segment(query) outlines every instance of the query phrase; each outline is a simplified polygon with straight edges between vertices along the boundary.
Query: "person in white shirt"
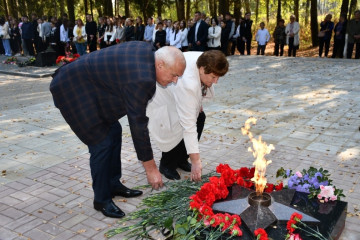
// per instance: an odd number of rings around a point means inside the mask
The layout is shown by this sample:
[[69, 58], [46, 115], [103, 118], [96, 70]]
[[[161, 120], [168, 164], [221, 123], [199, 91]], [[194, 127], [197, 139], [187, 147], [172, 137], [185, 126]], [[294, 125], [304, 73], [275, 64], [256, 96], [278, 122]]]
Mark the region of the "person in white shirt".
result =
[[181, 48], [182, 52], [187, 52], [188, 50], [188, 29], [186, 27], [186, 22], [187, 21], [184, 20], [180, 21], [180, 25], [181, 41]]
[[112, 18], [108, 18], [107, 21], [107, 26], [105, 30], [104, 37], [104, 41], [106, 42], [106, 46], [110, 46], [116, 44], [115, 40], [116, 28], [114, 25]]
[[170, 46], [173, 46], [181, 50], [181, 43], [182, 39], [180, 29], [178, 20], [173, 23], [173, 27], [171, 32], [170, 30], [170, 36], [169, 40], [170, 42]]
[[170, 43], [170, 34], [172, 30], [172, 20], [170, 19], [168, 19], [166, 25], [167, 23], [167, 26], [165, 30], [166, 32], [166, 44], [169, 45]]
[[121, 43], [125, 41], [125, 37], [124, 28], [122, 24], [122, 20], [120, 17], [117, 21], [116, 31], [115, 36], [115, 40], [117, 44]]
[[262, 22], [260, 24], [260, 28], [257, 32], [256, 35], [256, 41], [258, 42], [257, 55], [259, 55], [261, 51], [261, 55], [263, 55], [265, 54], [265, 50], [267, 42], [270, 40], [270, 35], [267, 29], [265, 29], [265, 24], [266, 23]]
[[[180, 174], [175, 170], [179, 167], [185, 171], [191, 172], [191, 179], [195, 181], [201, 181], [201, 176], [202, 166], [200, 158], [199, 141], [204, 125], [206, 117], [202, 107], [202, 102], [213, 97], [214, 93], [213, 84], [218, 82], [219, 77], [225, 75], [228, 70], [229, 64], [225, 56], [221, 51], [215, 50], [211, 50], [204, 52], [185, 52], [186, 68], [182, 77], [180, 77], [177, 83], [163, 87], [157, 84], [154, 97], [149, 101], [146, 112], [149, 119], [148, 128], [151, 136], [162, 153], [159, 169], [164, 176], [169, 179], [180, 179]], [[191, 164], [187, 161], [190, 156]]]
[[211, 20], [211, 27], [209, 27], [208, 32], [208, 39], [207, 45], [209, 49], [218, 50], [222, 49], [221, 48], [221, 28], [222, 27], [218, 26], [218, 21], [216, 17], [213, 17]]
[[[70, 40], [69, 38], [68, 31], [68, 21], [66, 20], [64, 20], [62, 25], [60, 27], [60, 37], [61, 47], [67, 48], [66, 47], [68, 44]], [[67, 52], [66, 50], [65, 48], [65, 52]]]

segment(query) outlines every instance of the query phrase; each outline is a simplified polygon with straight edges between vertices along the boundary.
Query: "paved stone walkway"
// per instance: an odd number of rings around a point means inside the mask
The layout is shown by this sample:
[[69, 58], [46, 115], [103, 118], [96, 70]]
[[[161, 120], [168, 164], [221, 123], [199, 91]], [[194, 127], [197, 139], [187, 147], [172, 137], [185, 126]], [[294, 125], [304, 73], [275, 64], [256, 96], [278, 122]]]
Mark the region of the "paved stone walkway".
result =
[[[360, 99], [359, 62], [354, 60], [344, 60], [301, 58], [282, 58], [249, 56], [243, 57], [235, 56], [229, 58], [231, 68], [226, 77], [222, 78], [216, 88], [216, 99], [204, 106], [207, 117], [201, 145], [204, 173], [211, 171], [220, 163], [229, 163], [232, 167], [251, 166], [254, 157], [247, 151], [249, 143], [247, 138], [241, 135], [240, 128], [248, 117], [253, 116], [258, 118], [258, 124], [251, 129], [257, 135], [262, 135], [265, 141], [274, 144], [276, 149], [268, 157], [274, 162], [268, 167], [268, 180], [274, 182], [276, 170], [280, 167], [301, 170], [310, 166], [328, 168], [336, 186], [343, 189], [349, 204], [346, 226], [341, 239], [352, 240], [359, 239], [360, 214], [359, 210], [360, 194], [359, 184], [360, 134]], [[35, 240], [48, 239], [104, 239], [103, 235], [107, 230], [117, 227], [116, 220], [107, 218], [92, 208], [93, 193], [91, 187], [87, 148], [77, 139], [52, 103], [51, 95], [47, 90], [51, 78], [32, 79], [30, 84], [28, 78], [0, 75], [0, 98], [0, 170], [2, 174], [0, 181], [0, 239], [31, 239]], [[146, 179], [143, 168], [136, 158], [126, 119], [122, 119], [123, 131], [123, 146], [122, 150], [123, 182], [130, 187], [146, 184]], [[116, 203], [127, 213], [136, 209], [143, 197], [149, 195], [148, 190], [142, 197], [131, 199], [115, 198]], [[160, 151], [155, 147], [155, 159], [159, 159]], [[28, 86], [27, 91], [21, 91], [21, 85]], [[121, 235], [112, 239], [124, 239]], [[182, 171], [182, 177], [188, 176]], [[15, 101], [21, 101], [20, 105]]]

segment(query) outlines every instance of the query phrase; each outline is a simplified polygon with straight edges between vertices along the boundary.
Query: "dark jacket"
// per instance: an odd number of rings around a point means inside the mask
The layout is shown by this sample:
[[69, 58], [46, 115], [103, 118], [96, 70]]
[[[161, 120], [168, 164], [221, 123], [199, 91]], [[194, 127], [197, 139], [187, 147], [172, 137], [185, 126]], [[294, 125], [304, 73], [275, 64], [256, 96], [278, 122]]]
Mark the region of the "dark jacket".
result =
[[334, 27], [334, 23], [330, 21], [331, 22], [323, 22], [325, 21], [321, 22], [320, 27], [320, 31], [322, 31], [329, 30], [327, 31], [326, 31], [324, 36], [323, 39], [326, 40], [330, 40], [332, 36], [332, 32]]
[[139, 41], [143, 41], [144, 40], [144, 36], [145, 28], [144, 24], [142, 24], [140, 25], [135, 27], [135, 40]]
[[[149, 121], [146, 115], [146, 107], [148, 102], [154, 95], [156, 88], [156, 77], [154, 53], [150, 44], [144, 42], [134, 41], [129, 43], [118, 44], [83, 56], [77, 60], [58, 69], [53, 76], [53, 79], [50, 85], [50, 90], [53, 96], [55, 106], [60, 109], [61, 113], [66, 121], [74, 132], [85, 144], [90, 145], [96, 144], [102, 141], [107, 135], [111, 125], [127, 114], [131, 133], [138, 159], [144, 161], [153, 159], [153, 155], [147, 126]], [[121, 55], [121, 61], [118, 60]]]
[[89, 38], [90, 40], [89, 35], [94, 35], [94, 37], [96, 37], [97, 29], [97, 25], [95, 21], [90, 21], [92, 22], [86, 22], [85, 28], [87, 36], [88, 36], [88, 40]]
[[286, 27], [285, 26], [281, 27], [280, 26], [276, 26], [276, 27], [273, 34], [274, 42], [277, 44], [286, 44], [286, 35], [285, 31]]
[[243, 26], [243, 29], [244, 35], [243, 35], [247, 40], [252, 39], [252, 28], [251, 30], [253, 22], [252, 20], [245, 20], [242, 22], [244, 22], [242, 26]]
[[99, 38], [102, 38], [100, 37], [104, 36], [105, 31], [107, 26], [107, 24], [102, 24], [104, 25], [98, 25], [98, 29], [97, 30], [99, 34]]
[[125, 41], [134, 41], [135, 39], [135, 37], [134, 26], [128, 26], [126, 27], [125, 28]]
[[[200, 41], [201, 45], [205, 46], [208, 40], [208, 30], [209, 26], [202, 20], [200, 20], [200, 23], [197, 34], [197, 41]], [[188, 39], [189, 43], [192, 43], [194, 46], [196, 43], [195, 38], [196, 28], [196, 24], [198, 23], [194, 23], [193, 27], [192, 27], [190, 32], [188, 34], [189, 38]], [[192, 34], [189, 34], [190, 33]]]
[[[345, 37], [347, 29], [347, 21], [342, 22], [344, 23], [338, 22], [336, 25], [334, 29], [334, 37], [335, 39], [339, 39], [345, 41]], [[340, 34], [338, 35], [336, 35], [337, 30], [338, 31], [340, 31]]]
[[155, 38], [154, 47], [157, 48], [156, 45], [158, 43], [160, 43], [160, 47], [161, 47], [165, 46], [166, 42], [166, 31], [164, 30], [160, 31], [157, 31], [155, 34]]
[[21, 27], [22, 33], [22, 39], [34, 39], [35, 35], [34, 37], [33, 24], [29, 22], [25, 22], [27, 23], [23, 23]]

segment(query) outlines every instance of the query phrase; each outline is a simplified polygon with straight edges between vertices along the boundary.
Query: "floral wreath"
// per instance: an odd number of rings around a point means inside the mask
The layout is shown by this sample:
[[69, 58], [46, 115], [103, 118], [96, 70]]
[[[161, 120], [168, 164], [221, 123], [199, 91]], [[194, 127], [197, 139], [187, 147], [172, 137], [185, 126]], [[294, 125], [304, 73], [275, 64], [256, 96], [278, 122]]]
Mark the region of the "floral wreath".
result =
[[[234, 184], [250, 189], [254, 188], [254, 184], [251, 180], [254, 176], [255, 168], [248, 168], [244, 167], [234, 171], [228, 164], [221, 164], [216, 168], [216, 172], [220, 174], [220, 177], [213, 176], [209, 178], [209, 182], [205, 183], [200, 189], [200, 190], [190, 197], [190, 209], [194, 211], [197, 216], [197, 221], [203, 221], [205, 226], [220, 227], [222, 232], [228, 231], [233, 236], [242, 236], [242, 232], [240, 228], [241, 220], [238, 215], [234, 215], [218, 213], [214, 214], [212, 206], [215, 201], [226, 198], [229, 193], [228, 188]], [[281, 182], [277, 185], [267, 183], [264, 191], [267, 192], [279, 191], [283, 189], [283, 183]], [[263, 240], [265, 235], [261, 234], [263, 229], [258, 229], [254, 232], [258, 232], [264, 237], [260, 238]]]

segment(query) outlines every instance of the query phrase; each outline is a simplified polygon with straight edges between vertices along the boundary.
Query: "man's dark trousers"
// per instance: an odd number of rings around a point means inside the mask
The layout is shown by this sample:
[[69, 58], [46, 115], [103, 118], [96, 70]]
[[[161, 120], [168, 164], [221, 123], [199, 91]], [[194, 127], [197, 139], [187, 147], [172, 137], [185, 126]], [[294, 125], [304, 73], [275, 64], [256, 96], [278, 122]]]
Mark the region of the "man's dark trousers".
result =
[[359, 59], [360, 57], [360, 43], [352, 43], [348, 42], [347, 51], [347, 58], [350, 59], [352, 58], [353, 50], [354, 49], [354, 45], [356, 45], [355, 58], [355, 59]]
[[[160, 163], [160, 165], [172, 170], [176, 170], [179, 164], [186, 162], [189, 156], [188, 156], [184, 141], [185, 140], [181, 140], [181, 141], [178, 145], [168, 152], [162, 152], [162, 157]], [[200, 112], [198, 117], [197, 120], [197, 125], [198, 139], [199, 141], [203, 130], [206, 117], [205, 113], [203, 111], [201, 112]]]
[[121, 177], [121, 159], [120, 159], [122, 139], [122, 128], [119, 122], [115, 122], [111, 127], [108, 134], [104, 140], [97, 144], [88, 146], [90, 154], [90, 165], [91, 173], [93, 181], [94, 199], [96, 202], [103, 203], [109, 202], [112, 199], [111, 192], [114, 188], [121, 186], [119, 180]]

